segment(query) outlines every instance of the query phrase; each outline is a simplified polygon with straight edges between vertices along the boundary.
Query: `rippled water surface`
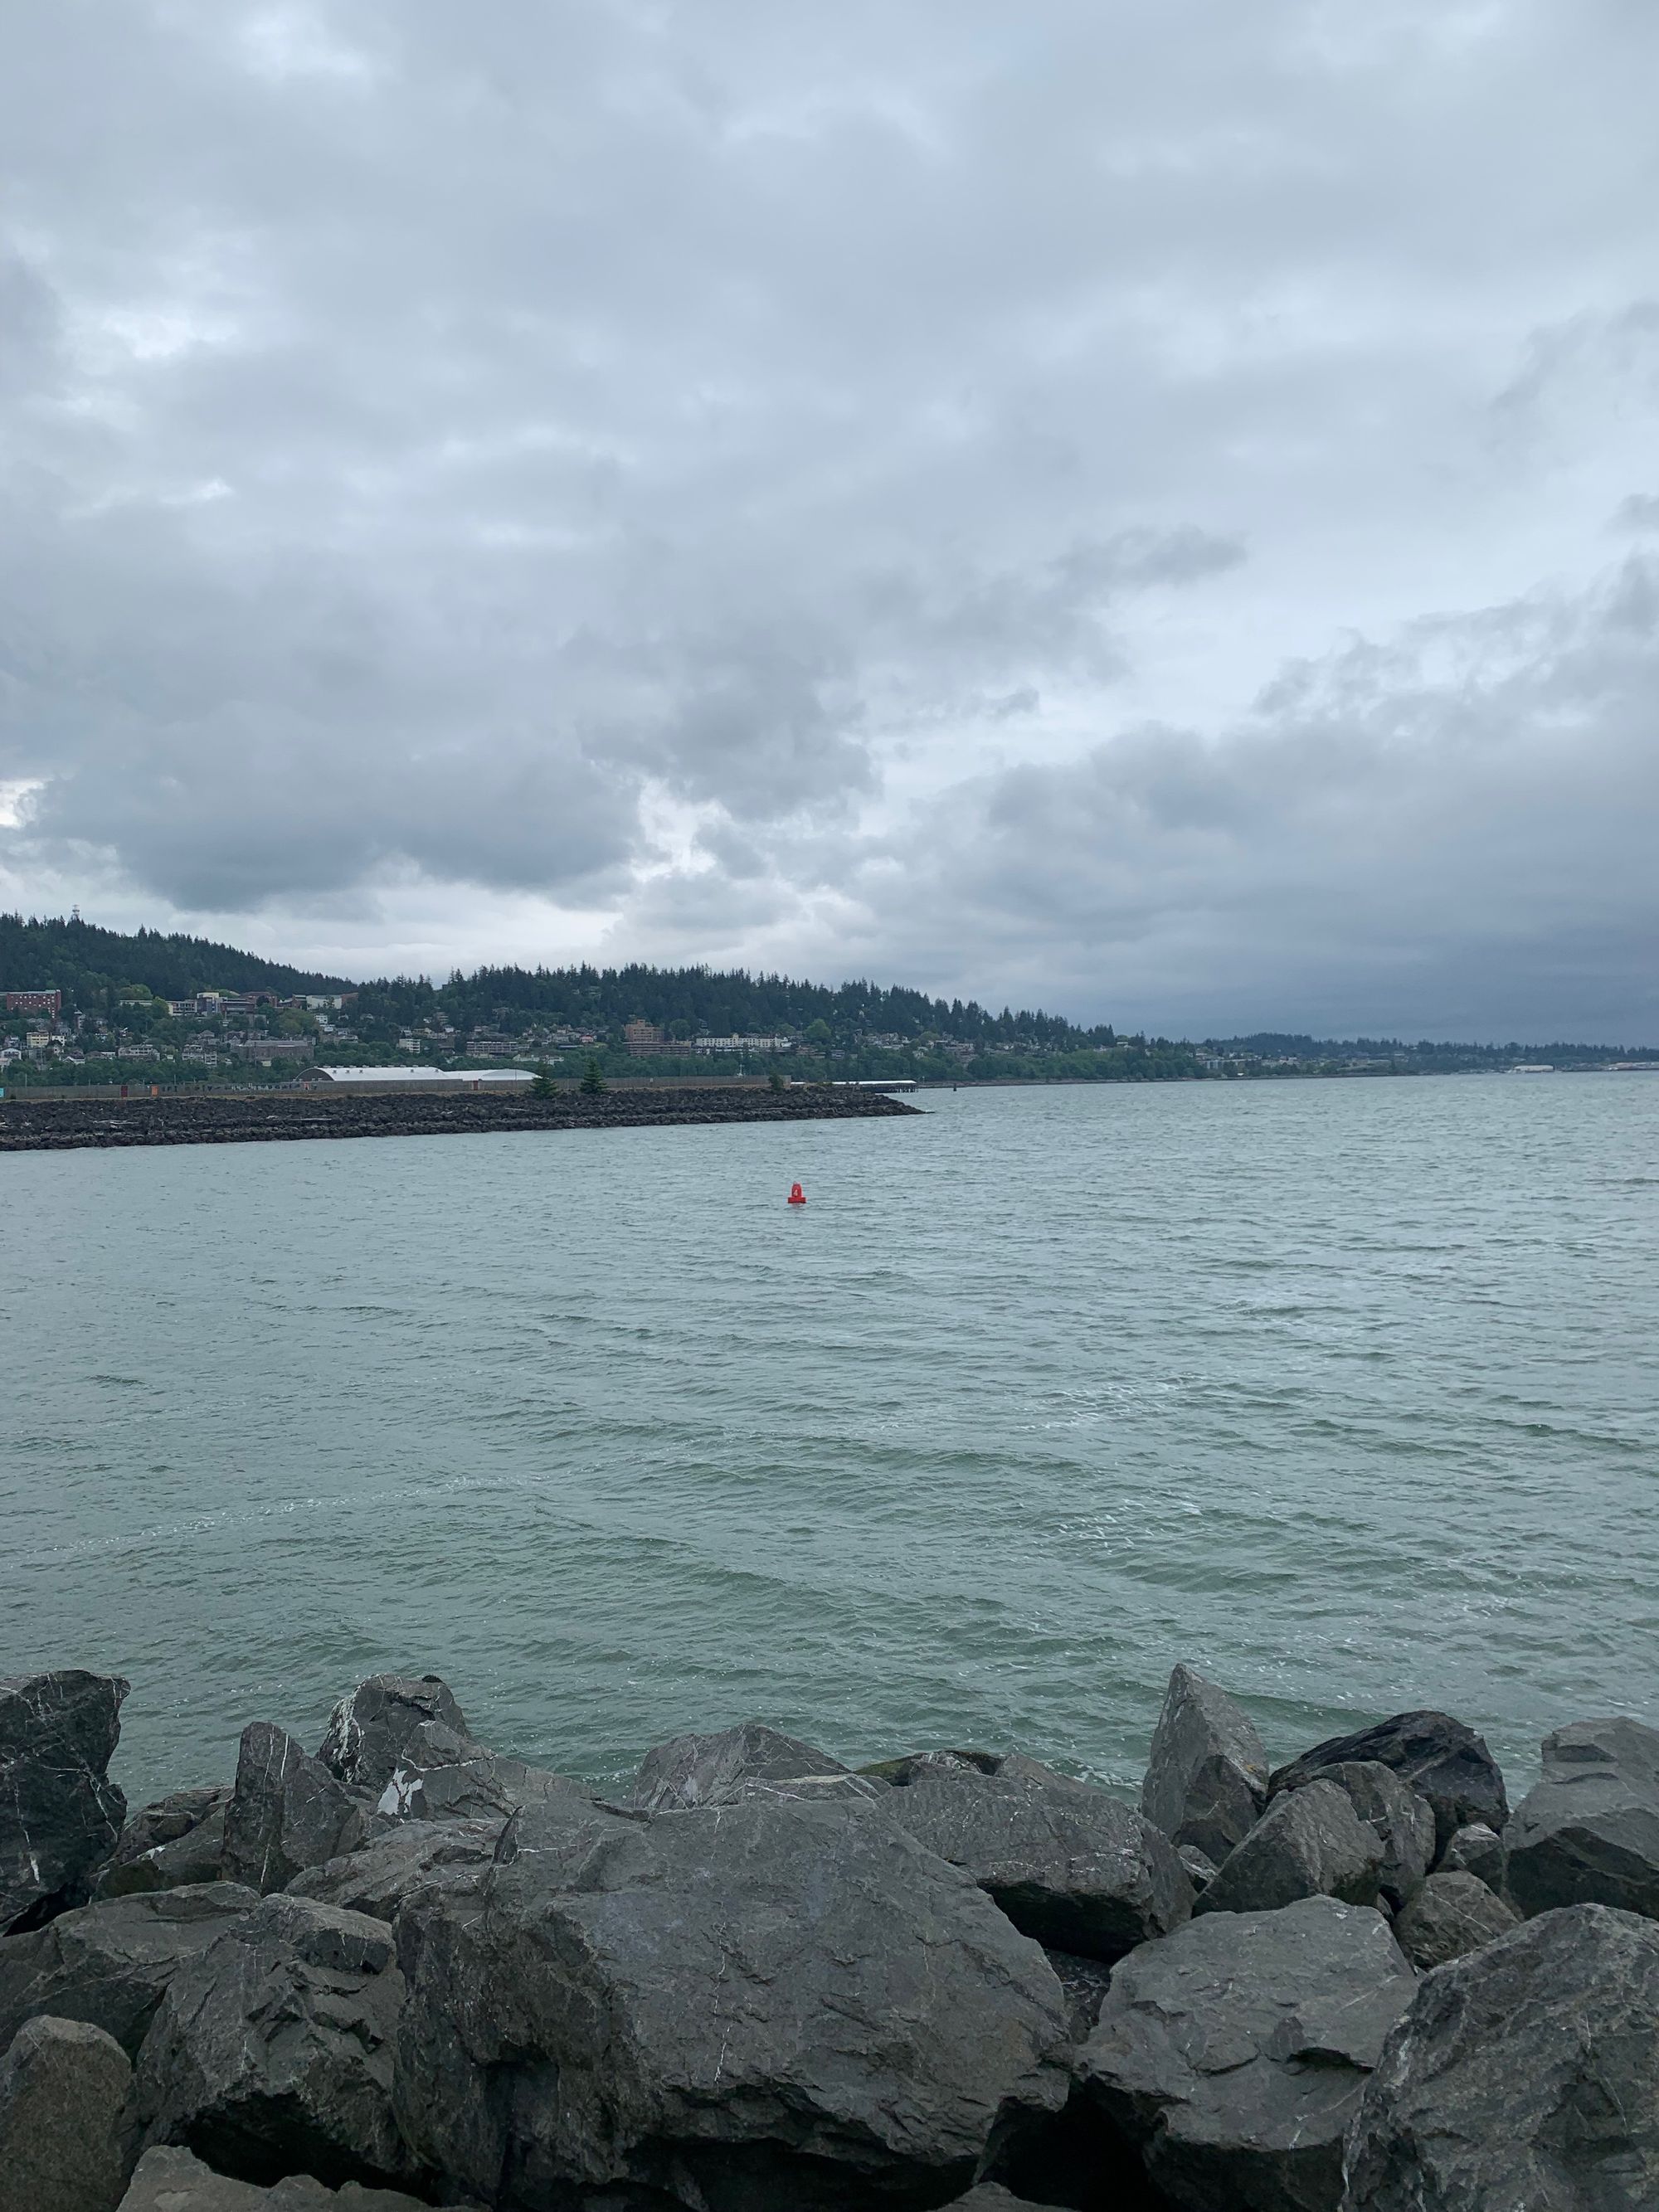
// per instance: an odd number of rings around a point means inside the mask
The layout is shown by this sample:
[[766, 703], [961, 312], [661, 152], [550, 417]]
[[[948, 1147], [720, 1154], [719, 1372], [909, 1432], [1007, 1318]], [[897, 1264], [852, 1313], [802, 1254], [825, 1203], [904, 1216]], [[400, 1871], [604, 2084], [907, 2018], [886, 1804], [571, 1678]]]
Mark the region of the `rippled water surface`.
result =
[[259, 1146], [0, 1158], [7, 1413], [0, 1471], [0, 1672], [74, 1662], [132, 1678], [117, 1771], [132, 1796], [229, 1775], [241, 1726], [271, 1717], [315, 1740], [334, 1697], [370, 1671], [436, 1669], [496, 1746], [597, 1778], [619, 1773], [659, 1737], [757, 1713], [860, 1759], [938, 1741], [1020, 1747], [1115, 1784], [1135, 1781], [1169, 1666], [1185, 1656], [1243, 1695], [1277, 1757], [1358, 1719], [1423, 1703], [1464, 1714], [1523, 1778], [1547, 1726], [1619, 1709], [1658, 1717], [1659, 1077], [1559, 1077], [1040, 1090], [933, 1095], [911, 1121]]

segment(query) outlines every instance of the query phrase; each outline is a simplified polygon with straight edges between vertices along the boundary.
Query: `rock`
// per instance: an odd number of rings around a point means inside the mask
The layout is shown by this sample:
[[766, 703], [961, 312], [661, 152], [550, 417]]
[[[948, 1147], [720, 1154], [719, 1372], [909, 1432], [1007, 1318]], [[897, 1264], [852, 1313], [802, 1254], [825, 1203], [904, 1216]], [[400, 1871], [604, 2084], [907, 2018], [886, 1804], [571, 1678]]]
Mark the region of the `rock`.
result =
[[375, 1803], [376, 1818], [401, 1821], [441, 1821], [493, 1819], [502, 1821], [522, 1805], [539, 1802], [550, 1796], [574, 1792], [591, 1802], [592, 1793], [579, 1783], [501, 1754], [483, 1753], [453, 1764], [418, 1772], [400, 1766]]
[[785, 1780], [809, 1775], [843, 1775], [848, 1771], [821, 1750], [752, 1720], [716, 1735], [684, 1735], [648, 1751], [637, 1772], [628, 1800], [633, 1805], [649, 1811], [689, 1807], [711, 1801], [734, 1784], [745, 1779]]
[[417, 1678], [384, 1674], [368, 1679], [335, 1707], [317, 1757], [343, 1784], [380, 1796], [401, 1766], [418, 1771], [443, 1767], [486, 1751], [474, 1738], [460, 1707], [446, 1684], [434, 1674]]
[[422, 1772], [400, 1767], [374, 1802], [374, 1812], [382, 1819], [413, 1821], [443, 1821], [492, 1818], [504, 1823], [514, 1808], [514, 1801], [503, 1786], [493, 1757], [486, 1755]]
[[218, 1786], [182, 1790], [144, 1808], [130, 1820], [94, 1887], [94, 1897], [107, 1898], [212, 1881], [220, 1879], [226, 1813], [233, 1795], [230, 1787]]
[[1141, 1812], [1178, 1844], [1193, 1844], [1218, 1865], [1249, 1831], [1266, 1804], [1269, 1770], [1265, 1749], [1252, 1723], [1231, 1698], [1182, 1663], [1174, 1668], [1152, 1742], [1149, 1765], [1141, 1791]]
[[617, 2201], [702, 2204], [861, 2209], [878, 2201], [936, 2203], [972, 2183], [995, 2133], [1024, 2113], [1056, 2111], [1066, 2097], [1064, 2001], [1050, 1967], [963, 1874], [927, 1851], [874, 1804], [756, 1802], [624, 1816], [598, 1811], [574, 1826], [562, 1808], [526, 1809], [508, 1826], [496, 1865], [474, 1885], [416, 1897], [399, 1916], [398, 1941], [410, 1990], [398, 2040], [398, 2106], [410, 2142], [453, 2191], [519, 2212], [614, 2186]]
[[1543, 1777], [1522, 1802], [1504, 1836], [1507, 1893], [1526, 1917], [1572, 1903], [1597, 1903], [1659, 1918], [1659, 1732], [1630, 1718], [1577, 1723], [1556, 1731], [1543, 1741]]
[[[705, 1802], [714, 1806], [757, 1802], [834, 1803], [856, 1801], [880, 1805], [888, 1798], [885, 1786], [862, 1774], [844, 1772], [789, 1777], [741, 1776], [717, 1785]], [[663, 1810], [688, 1809], [669, 1805]], [[602, 1803], [605, 1801], [590, 1798], [590, 1803]], [[615, 1811], [632, 1808], [609, 1807]]]
[[1493, 1942], [1519, 1924], [1517, 1915], [1473, 1874], [1455, 1871], [1431, 1874], [1395, 1917], [1394, 1931], [1397, 1941], [1419, 1972], [1424, 1972]]
[[297, 2169], [335, 2187], [348, 2179], [393, 2187], [414, 2171], [392, 2112], [392, 2041], [404, 1990], [390, 1930], [378, 1921], [308, 1899], [268, 1896], [214, 1943], [178, 1967], [139, 2056], [137, 2095], [147, 2143], [182, 2144], [237, 2179], [269, 2185]]
[[1038, 2205], [1031, 2199], [1016, 2197], [997, 2183], [983, 2183], [952, 2202], [943, 2212], [1054, 2212], [1054, 2209]]
[[971, 1772], [994, 1773], [1001, 1763], [1000, 1755], [977, 1750], [943, 1749], [912, 1753], [867, 1765], [857, 1771], [860, 1775], [894, 1787], [904, 1787], [931, 1776], [959, 1774]]
[[1203, 1851], [1195, 1845], [1183, 1844], [1178, 1847], [1177, 1855], [1193, 1882], [1195, 1892], [1201, 1893], [1213, 1879], [1218, 1870], [1216, 1863]]
[[1411, 2001], [1415, 1980], [1380, 1913], [1317, 1895], [1268, 1912], [1208, 1915], [1119, 1963], [1097, 2026], [1076, 2060], [1085, 2090], [1141, 2148], [1149, 2176], [1179, 2212], [1231, 2212], [1233, 2207], [1335, 2212], [1341, 2196], [1343, 2138], [1388, 2033]]
[[1509, 1816], [1503, 1778], [1483, 1740], [1455, 1718], [1433, 1711], [1413, 1711], [1316, 1746], [1271, 1777], [1270, 1793], [1275, 1795], [1312, 1771], [1342, 1764], [1375, 1761], [1390, 1768], [1430, 1803], [1436, 1815], [1437, 1848], [1443, 1848], [1460, 1826], [1479, 1821], [1501, 1832]]
[[1348, 2149], [1348, 2212], [1640, 2212], [1659, 2204], [1659, 1928], [1636, 1916], [1591, 1904], [1550, 1911], [1426, 1976], [1388, 2043], [1361, 2101]]
[[282, 1889], [299, 1873], [355, 1849], [368, 1833], [362, 1807], [326, 1767], [307, 1755], [296, 1740], [272, 1724], [256, 1722], [241, 1737], [235, 1789], [226, 1814], [222, 1858], [224, 1876], [267, 1893]]
[[[288, 2176], [268, 2190], [216, 2173], [189, 2152], [175, 2147], [157, 2146], [144, 2153], [118, 2212], [430, 2212], [427, 2204], [400, 2191], [382, 2191], [349, 2182], [336, 2192], [307, 2176]], [[444, 2212], [468, 2212], [468, 2207], [448, 2207]]]
[[137, 2165], [126, 2196], [121, 2200], [119, 2212], [267, 2212], [271, 2200], [269, 2191], [216, 2173], [185, 2150], [160, 2145], [146, 2151]]
[[120, 2046], [95, 2026], [42, 2016], [31, 2021], [20, 2031], [0, 2061], [0, 2212], [118, 2212], [131, 2162], [128, 2112], [132, 2069]]
[[389, 1820], [506, 1819], [516, 1806], [542, 1795], [550, 1787], [562, 1789], [577, 1786], [490, 1751], [473, 1736], [459, 1704], [439, 1676], [403, 1677], [387, 1674], [368, 1679], [335, 1708], [317, 1758], [348, 1789], [372, 1800], [376, 1814]]
[[1248, 1837], [1237, 1846], [1197, 1900], [1198, 1913], [1267, 1911], [1314, 1895], [1327, 1895], [1357, 1906], [1376, 1905], [1383, 1849], [1373, 1828], [1358, 1819], [1346, 1792], [1333, 1781], [1315, 1780], [1278, 1796]]
[[1109, 1960], [1185, 1921], [1193, 1909], [1193, 1884], [1168, 1838], [1157, 1826], [1109, 1794], [1015, 1754], [1000, 1760], [992, 1773], [975, 1767], [926, 1772], [886, 1795], [890, 1814], [927, 1848], [969, 1872], [1022, 1932], [1047, 1945]]
[[1437, 1871], [1472, 1873], [1498, 1895], [1504, 1895], [1506, 1886], [1506, 1852], [1503, 1838], [1484, 1823], [1474, 1823], [1456, 1831], [1441, 1856]]
[[1305, 1787], [1314, 1779], [1330, 1781], [1344, 1791], [1358, 1819], [1374, 1829], [1382, 1848], [1379, 1887], [1389, 1905], [1397, 1910], [1420, 1886], [1434, 1857], [1436, 1832], [1434, 1814], [1428, 1802], [1388, 1767], [1376, 1761], [1340, 1763], [1287, 1783], [1287, 1790]]
[[422, 1821], [398, 1828], [350, 1853], [297, 1875], [285, 1893], [390, 1923], [409, 1898], [444, 1881], [457, 1871], [490, 1863], [507, 1822], [501, 1819], [457, 1821]]
[[87, 1900], [92, 1875], [116, 1844], [125, 1813], [125, 1800], [106, 1773], [119, 1734], [119, 1709], [130, 1686], [125, 1680], [71, 1669], [0, 1679], [0, 1935], [21, 1932]]
[[205, 1948], [258, 1904], [256, 1893], [238, 1885], [221, 1883], [99, 1901], [62, 1915], [42, 1929], [0, 1942], [0, 2050], [27, 2020], [44, 2014], [88, 2022], [106, 2032], [134, 2058], [178, 1966]]

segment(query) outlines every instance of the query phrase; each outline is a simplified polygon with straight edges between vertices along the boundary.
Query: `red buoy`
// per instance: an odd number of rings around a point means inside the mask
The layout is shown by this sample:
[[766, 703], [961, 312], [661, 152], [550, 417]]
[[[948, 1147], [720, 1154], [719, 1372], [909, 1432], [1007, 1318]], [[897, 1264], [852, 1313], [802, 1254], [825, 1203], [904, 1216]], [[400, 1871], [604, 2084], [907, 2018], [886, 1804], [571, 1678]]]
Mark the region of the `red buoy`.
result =
[[787, 1202], [790, 1206], [804, 1206], [806, 1202], [802, 1185], [797, 1181], [792, 1184]]

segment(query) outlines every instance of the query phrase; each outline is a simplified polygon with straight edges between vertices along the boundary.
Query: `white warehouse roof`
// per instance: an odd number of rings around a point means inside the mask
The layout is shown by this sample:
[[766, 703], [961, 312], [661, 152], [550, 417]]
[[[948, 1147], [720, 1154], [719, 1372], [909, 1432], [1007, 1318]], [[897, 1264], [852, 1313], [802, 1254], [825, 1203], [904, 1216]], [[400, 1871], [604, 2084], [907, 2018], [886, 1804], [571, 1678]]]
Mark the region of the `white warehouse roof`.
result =
[[419, 1087], [432, 1084], [500, 1086], [532, 1084], [535, 1079], [534, 1070], [516, 1068], [449, 1071], [426, 1066], [398, 1065], [381, 1066], [320, 1066], [316, 1072], [332, 1081]]

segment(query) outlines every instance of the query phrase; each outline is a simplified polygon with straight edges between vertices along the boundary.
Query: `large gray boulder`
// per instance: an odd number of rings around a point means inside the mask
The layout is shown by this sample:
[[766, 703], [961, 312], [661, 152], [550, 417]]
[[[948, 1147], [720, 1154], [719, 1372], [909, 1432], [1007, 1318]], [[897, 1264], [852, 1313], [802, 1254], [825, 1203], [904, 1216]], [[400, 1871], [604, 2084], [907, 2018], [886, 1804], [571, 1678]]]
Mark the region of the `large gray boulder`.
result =
[[1193, 1882], [1195, 1892], [1202, 1892], [1214, 1878], [1218, 1869], [1216, 1863], [1197, 1846], [1190, 1844], [1178, 1845], [1177, 1855]]
[[1372, 1726], [1320, 1743], [1273, 1774], [1269, 1789], [1273, 1795], [1322, 1770], [1346, 1763], [1375, 1761], [1390, 1768], [1430, 1803], [1436, 1816], [1437, 1849], [1443, 1848], [1458, 1828], [1480, 1820], [1501, 1832], [1509, 1816], [1503, 1777], [1483, 1739], [1454, 1717], [1430, 1710], [1417, 1710], [1392, 1717]]
[[1328, 1781], [1342, 1790], [1358, 1819], [1374, 1829], [1381, 1846], [1379, 1888], [1389, 1905], [1397, 1910], [1420, 1887], [1435, 1857], [1436, 1818], [1428, 1802], [1390, 1768], [1375, 1761], [1340, 1763], [1297, 1778], [1286, 1784], [1288, 1790], [1308, 1787], [1313, 1780]]
[[126, 1680], [71, 1669], [0, 1679], [0, 1936], [40, 1925], [60, 1911], [85, 1902], [94, 1871], [115, 1845], [126, 1812], [124, 1795], [107, 1779], [107, 1766], [119, 1736], [119, 1709], [130, 1688]]
[[1218, 1864], [1249, 1831], [1266, 1804], [1269, 1771], [1266, 1753], [1254, 1724], [1231, 1697], [1186, 1665], [1178, 1663], [1172, 1671], [1153, 1738], [1141, 1793], [1141, 1813], [1179, 1844], [1192, 1845]]
[[1472, 1873], [1497, 1894], [1505, 1894], [1507, 1884], [1507, 1856], [1504, 1838], [1485, 1823], [1472, 1823], [1455, 1832], [1440, 1856], [1437, 1871]]
[[921, 1772], [903, 1786], [890, 1788], [884, 1802], [891, 1816], [929, 1850], [968, 1871], [1024, 1934], [1057, 1948], [1110, 1960], [1187, 1920], [1193, 1910], [1193, 1881], [1163, 1830], [1110, 1795], [1015, 1754], [1000, 1760], [991, 1772], [975, 1766]]
[[[410, 1897], [492, 1862], [506, 1823], [501, 1818], [458, 1821], [416, 1821], [385, 1833], [356, 1850], [297, 1875], [284, 1893], [321, 1902], [390, 1923]], [[592, 1809], [584, 1800], [584, 1814]]]
[[147, 2143], [181, 2144], [234, 2178], [268, 2185], [298, 2171], [335, 2186], [348, 2180], [392, 2187], [416, 2171], [392, 2112], [392, 2044], [404, 1990], [390, 1930], [376, 1919], [281, 1895], [268, 1897], [210, 1946], [178, 1967], [140, 2053], [136, 2097]]
[[268, 2212], [271, 2198], [269, 2191], [215, 2172], [188, 2152], [176, 2147], [158, 2146], [145, 2152], [134, 2173], [129, 2191], [121, 2202], [118, 2212]]
[[1380, 1913], [1316, 1896], [1273, 1911], [1208, 1916], [1133, 1954], [1116, 1966], [1098, 2026], [1078, 2055], [1079, 2079], [1111, 2121], [1140, 2147], [1148, 2174], [1177, 2212], [1336, 2212], [1342, 2191], [1342, 2142], [1389, 2033], [1411, 2001], [1416, 1981]]
[[969, 1772], [994, 1773], [1002, 1763], [1002, 1755], [976, 1749], [939, 1748], [896, 1756], [866, 1765], [855, 1771], [861, 1776], [890, 1786], [904, 1787], [917, 1780], [943, 1775], [957, 1775]]
[[233, 1793], [228, 1786], [209, 1786], [179, 1791], [143, 1808], [130, 1820], [93, 1887], [95, 1898], [110, 1898], [216, 1881], [221, 1877], [225, 1820]]
[[1374, 1906], [1378, 1900], [1382, 1847], [1374, 1828], [1358, 1818], [1346, 1793], [1333, 1781], [1316, 1780], [1279, 1796], [1200, 1895], [1194, 1910], [1200, 1914], [1266, 1911], [1310, 1896], [1327, 1895], [1357, 1906]]
[[963, 1874], [924, 1850], [877, 1807], [857, 1800], [833, 1805], [760, 1802], [568, 1823], [562, 1809], [527, 1808], [509, 1826], [497, 1865], [475, 1884], [415, 1898], [398, 1917], [399, 1949], [410, 1989], [398, 2041], [398, 2106], [409, 2140], [454, 2192], [522, 2212], [614, 2187], [617, 2203], [685, 2204], [866, 2208], [878, 2202], [935, 2203], [972, 2182], [997, 2131], [1024, 2115], [1055, 2111], [1066, 2097], [1064, 2001], [1048, 1964]]
[[334, 1708], [317, 1757], [342, 1783], [379, 1796], [401, 1768], [416, 1772], [443, 1767], [486, 1752], [473, 1736], [461, 1708], [447, 1685], [435, 1674], [413, 1678], [384, 1674], [367, 1680]]
[[64, 1914], [40, 1930], [0, 1942], [0, 2050], [27, 2020], [46, 2014], [90, 2023], [106, 2032], [134, 2058], [176, 1970], [258, 1905], [257, 1894], [241, 1886], [222, 1883], [98, 1901]]
[[848, 1771], [823, 1751], [752, 1719], [717, 1735], [686, 1734], [654, 1747], [645, 1755], [629, 1795], [629, 1802], [644, 1810], [680, 1809], [716, 1801], [731, 1794], [733, 1785], [747, 1780], [782, 1781], [807, 1776], [842, 1775]]
[[575, 1784], [489, 1749], [474, 1737], [455, 1698], [439, 1676], [404, 1677], [387, 1674], [369, 1678], [335, 1708], [318, 1754], [319, 1762], [385, 1820], [446, 1820], [507, 1817], [517, 1806]]
[[0, 2058], [0, 2212], [117, 2212], [131, 2160], [129, 2109], [132, 2070], [125, 2052], [107, 2034], [82, 2022], [41, 2017], [29, 2021]]
[[1544, 1740], [1542, 1778], [1522, 1801], [1504, 1835], [1507, 1891], [1527, 1917], [1561, 1905], [1594, 1902], [1659, 1918], [1659, 1731], [1629, 1717], [1575, 1723]]
[[[755, 1802], [829, 1804], [852, 1802], [884, 1803], [887, 1796], [885, 1786], [856, 1771], [781, 1777], [742, 1774], [720, 1784], [705, 1803], [719, 1806]], [[590, 1795], [587, 1802], [613, 1811], [635, 1810]], [[669, 1805], [662, 1809], [687, 1809]]]
[[1419, 1972], [1425, 1972], [1497, 1940], [1518, 1924], [1518, 1916], [1474, 1875], [1456, 1871], [1431, 1874], [1399, 1913], [1395, 1921], [1395, 1937]]
[[283, 1889], [298, 1873], [355, 1849], [369, 1832], [362, 1802], [293, 1737], [273, 1724], [257, 1722], [243, 1731], [234, 1791], [225, 1816], [222, 1862], [224, 1877], [267, 1893]]
[[1054, 2212], [1054, 2209], [1036, 2204], [1034, 2200], [1016, 2196], [999, 2184], [984, 2182], [945, 2207], [945, 2212]]
[[578, 1782], [502, 1754], [483, 1752], [450, 1765], [415, 1772], [401, 1766], [374, 1802], [375, 1823], [444, 1822], [490, 1819], [503, 1821], [520, 1808], [574, 1794], [591, 1802], [592, 1792]]
[[1646, 1919], [1595, 1905], [1551, 1911], [1426, 1976], [1386, 2045], [1362, 2100], [1348, 2149], [1348, 2190], [1343, 2212], [1650, 2212], [1659, 2202], [1659, 1928]]
[[[159, 2145], [144, 2153], [118, 2212], [431, 2212], [427, 2203], [400, 2191], [383, 2191], [349, 2182], [334, 2191], [307, 2175], [289, 2175], [268, 2189], [216, 2173], [185, 2149]], [[467, 2212], [467, 2208], [451, 2207], [447, 2212]]]

